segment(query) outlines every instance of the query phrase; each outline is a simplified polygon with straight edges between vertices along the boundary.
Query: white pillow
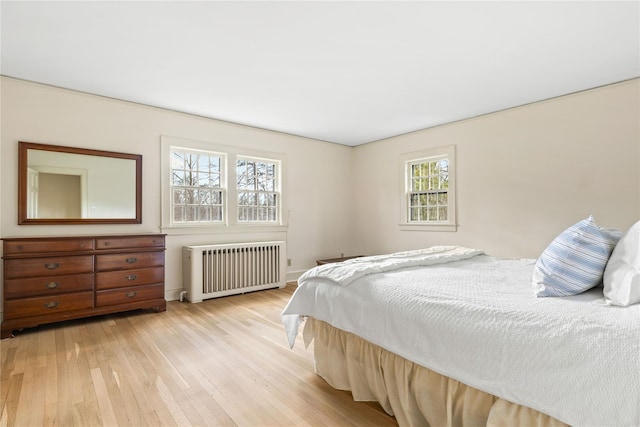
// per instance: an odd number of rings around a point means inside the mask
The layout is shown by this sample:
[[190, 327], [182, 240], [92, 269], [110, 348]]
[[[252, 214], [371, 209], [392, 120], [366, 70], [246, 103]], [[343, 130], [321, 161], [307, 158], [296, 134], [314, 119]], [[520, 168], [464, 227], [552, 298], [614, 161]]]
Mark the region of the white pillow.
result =
[[640, 221], [638, 221], [628, 230], [615, 247], [604, 272], [604, 296], [608, 304], [614, 305], [625, 306], [640, 303]]
[[544, 251], [538, 259], [533, 272], [532, 283], [534, 291], [538, 297], [576, 295], [601, 284], [605, 267], [613, 249], [622, 235], [618, 230], [603, 229], [598, 227], [591, 215], [590, 217], [573, 225], [558, 235]]

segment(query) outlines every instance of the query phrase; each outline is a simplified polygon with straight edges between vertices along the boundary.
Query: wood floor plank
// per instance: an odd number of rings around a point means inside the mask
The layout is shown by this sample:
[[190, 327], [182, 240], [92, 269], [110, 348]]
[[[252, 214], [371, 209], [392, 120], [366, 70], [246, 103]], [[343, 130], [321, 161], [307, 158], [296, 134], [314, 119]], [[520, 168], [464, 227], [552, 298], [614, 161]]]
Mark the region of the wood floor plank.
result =
[[389, 416], [375, 403], [354, 402], [349, 392], [335, 390], [315, 374], [312, 348], [306, 349], [300, 339], [290, 350], [279, 316], [295, 288], [290, 285], [283, 289], [268, 290], [205, 301], [197, 304], [169, 302], [165, 313], [138, 311], [59, 323], [25, 330], [14, 338], [1, 341], [0, 426], [48, 425], [67, 426], [313, 426], [397, 426], [395, 419]]

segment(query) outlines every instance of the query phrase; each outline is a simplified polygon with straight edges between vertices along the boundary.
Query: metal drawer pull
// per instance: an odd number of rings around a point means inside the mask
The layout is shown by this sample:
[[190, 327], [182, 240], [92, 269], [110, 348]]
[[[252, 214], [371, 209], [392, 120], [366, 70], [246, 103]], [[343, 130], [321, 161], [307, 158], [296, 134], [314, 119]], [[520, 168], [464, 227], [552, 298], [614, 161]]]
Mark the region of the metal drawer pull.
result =
[[126, 261], [127, 263], [131, 264], [136, 262], [137, 260], [137, 258], [135, 257], [130, 257], [132, 258], [127, 258]]
[[53, 289], [57, 288], [58, 284], [57, 282], [50, 282], [46, 284], [46, 287], [49, 289]]
[[129, 298], [132, 298], [136, 296], [137, 294], [137, 292], [133, 291], [135, 292], [129, 292], [125, 295]]
[[46, 308], [56, 308], [58, 306], [59, 302], [57, 301], [52, 301], [44, 304]]
[[137, 275], [136, 274], [126, 275], [127, 280], [131, 281], [136, 279], [137, 277]]
[[60, 263], [56, 263], [58, 262], [54, 263], [46, 263], [45, 266], [47, 269], [52, 270], [57, 269], [60, 265]]

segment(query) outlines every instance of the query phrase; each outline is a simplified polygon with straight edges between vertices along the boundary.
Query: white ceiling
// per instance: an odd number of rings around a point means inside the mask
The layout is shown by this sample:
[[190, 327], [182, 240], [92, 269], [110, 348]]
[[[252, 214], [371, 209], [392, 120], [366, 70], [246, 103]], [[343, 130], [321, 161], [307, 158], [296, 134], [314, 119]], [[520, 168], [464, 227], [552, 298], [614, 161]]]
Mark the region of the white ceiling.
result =
[[3, 75], [174, 110], [347, 145], [356, 145], [503, 109], [640, 76], [640, 2], [636, 1], [534, 1], [530, 2], [386, 1], [249, 2], [241, 1], [38, 2], [1, 1], [1, 71]]

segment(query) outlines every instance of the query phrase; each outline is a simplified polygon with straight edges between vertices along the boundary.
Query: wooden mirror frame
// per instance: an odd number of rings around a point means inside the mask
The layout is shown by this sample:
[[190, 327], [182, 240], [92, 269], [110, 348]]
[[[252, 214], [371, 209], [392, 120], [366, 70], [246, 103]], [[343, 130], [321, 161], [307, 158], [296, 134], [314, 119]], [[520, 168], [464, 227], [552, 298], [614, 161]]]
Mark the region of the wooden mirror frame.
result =
[[[19, 141], [18, 162], [18, 225], [61, 225], [84, 224], [142, 224], [142, 155], [105, 151], [62, 146]], [[106, 157], [135, 160], [135, 218], [28, 218], [27, 191], [28, 150], [38, 150], [54, 152]]]

